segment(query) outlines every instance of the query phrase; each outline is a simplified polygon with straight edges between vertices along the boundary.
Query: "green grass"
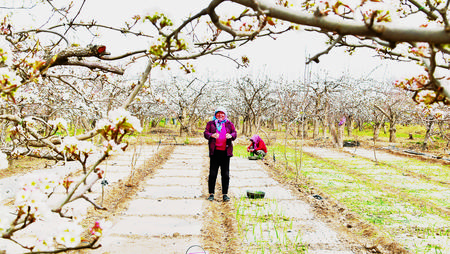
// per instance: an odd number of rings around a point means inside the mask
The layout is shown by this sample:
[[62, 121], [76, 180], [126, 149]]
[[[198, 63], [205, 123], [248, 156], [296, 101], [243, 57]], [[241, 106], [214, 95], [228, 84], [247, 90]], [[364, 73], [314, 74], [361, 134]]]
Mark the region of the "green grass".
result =
[[234, 203], [236, 210], [236, 220], [238, 224], [238, 230], [243, 242], [246, 247], [246, 253], [306, 253], [307, 247], [301, 241], [299, 228], [294, 228], [294, 224], [291, 219], [283, 215], [283, 211], [276, 200], [266, 199], [249, 199], [245, 197], [241, 197], [238, 201]]

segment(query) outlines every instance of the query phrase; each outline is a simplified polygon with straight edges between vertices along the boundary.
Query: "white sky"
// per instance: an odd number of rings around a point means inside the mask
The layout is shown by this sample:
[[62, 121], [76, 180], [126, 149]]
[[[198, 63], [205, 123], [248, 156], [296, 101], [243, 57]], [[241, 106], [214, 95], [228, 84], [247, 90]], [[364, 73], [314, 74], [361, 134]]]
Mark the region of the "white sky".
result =
[[[243, 70], [258, 75], [265, 74], [277, 76], [283, 76], [289, 79], [302, 78], [305, 67], [306, 55], [312, 56], [326, 48], [322, 37], [317, 34], [300, 31], [297, 31], [282, 35], [275, 40], [269, 39], [258, 39], [246, 46], [226, 53], [236, 58], [246, 54], [250, 59], [250, 67]], [[210, 0], [99, 0], [88, 0], [80, 16], [81, 20], [88, 21], [94, 19], [100, 24], [122, 25], [124, 20], [129, 20], [132, 16], [137, 14], [141, 15], [152, 14], [159, 12], [166, 13], [175, 23], [180, 22], [180, 18], [186, 17], [206, 7]], [[325, 70], [332, 76], [339, 76], [345, 73], [350, 73], [356, 77], [371, 75], [375, 78], [399, 78], [410, 75], [420, 69], [413, 64], [404, 64], [397, 62], [381, 61], [373, 57], [373, 53], [362, 52], [349, 56], [340, 49], [333, 49], [329, 55], [322, 55], [320, 64], [312, 63], [311, 70], [316, 73], [320, 73]], [[236, 64], [229, 60], [216, 56], [214, 57], [203, 57], [196, 61], [196, 69], [198, 74], [207, 73], [212, 75], [225, 77], [241, 73], [242, 69], [236, 70]], [[130, 50], [145, 49], [148, 45], [139, 45], [130, 42], [130, 39], [123, 40], [104, 38], [92, 42], [96, 44], [104, 44], [113, 55], [118, 55]], [[233, 9], [230, 3], [224, 11], [229, 11]], [[153, 71], [152, 77], [163, 74]], [[54, 0], [53, 3], [62, 2], [68, 2], [65, 0]], [[78, 4], [82, 0], [77, 0]], [[239, 15], [236, 11], [234, 15]], [[91, 42], [83, 42], [87, 44]]]

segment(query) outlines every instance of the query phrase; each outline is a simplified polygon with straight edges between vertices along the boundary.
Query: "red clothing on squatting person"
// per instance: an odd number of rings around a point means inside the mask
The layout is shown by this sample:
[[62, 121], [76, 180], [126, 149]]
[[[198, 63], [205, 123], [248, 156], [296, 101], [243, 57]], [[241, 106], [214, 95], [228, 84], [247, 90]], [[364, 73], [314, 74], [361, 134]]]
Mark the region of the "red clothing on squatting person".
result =
[[264, 157], [267, 153], [267, 149], [265, 144], [263, 140], [257, 135], [253, 135], [250, 139], [250, 140], [252, 143], [247, 147], [247, 151], [252, 153], [253, 154], [259, 155], [262, 157]]

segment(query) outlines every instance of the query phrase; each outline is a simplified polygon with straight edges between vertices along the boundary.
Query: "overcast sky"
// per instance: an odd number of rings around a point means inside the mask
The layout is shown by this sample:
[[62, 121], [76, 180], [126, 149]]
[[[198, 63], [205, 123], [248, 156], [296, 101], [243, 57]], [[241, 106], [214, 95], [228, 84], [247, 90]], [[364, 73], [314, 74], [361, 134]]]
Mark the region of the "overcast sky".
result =
[[[324, 37], [317, 34], [303, 31], [297, 31], [281, 35], [275, 40], [271, 39], [258, 39], [244, 47], [225, 53], [237, 58], [242, 55], [247, 55], [250, 59], [250, 67], [245, 70], [237, 70], [235, 65], [232, 61], [219, 57], [204, 57], [196, 62], [197, 73], [207, 73], [218, 76], [225, 76], [238, 75], [243, 71], [253, 73], [257, 75], [266, 74], [274, 76], [283, 76], [288, 79], [301, 78], [305, 69], [306, 56], [311, 56], [325, 49]], [[211, 0], [88, 0], [79, 18], [85, 21], [96, 19], [99, 24], [122, 25], [124, 20], [129, 20], [135, 14], [143, 15], [152, 14], [158, 12], [167, 14], [175, 23], [180, 23], [181, 19], [197, 12], [206, 6]], [[340, 49], [331, 50], [330, 55], [322, 56], [319, 64], [313, 63], [310, 69], [315, 73], [321, 73], [325, 70], [332, 76], [338, 76], [348, 72], [356, 77], [365, 76], [371, 76], [375, 78], [400, 78], [417, 72], [418, 68], [413, 64], [402, 64], [385, 60], [381, 62], [373, 53], [365, 52], [359, 53], [349, 56]], [[146, 48], [148, 45], [137, 45], [129, 40], [121, 40], [102, 37], [91, 42], [95, 44], [105, 44], [112, 55], [118, 55], [127, 51]], [[221, 10], [237, 16], [238, 12], [232, 12], [233, 6], [228, 4]], [[59, 2], [68, 2], [65, 0], [52, 0], [55, 5]], [[155, 71], [151, 74], [154, 77], [162, 74]], [[17, 3], [17, 0], [8, 0], [13, 2]], [[78, 4], [82, 0], [77, 0]]]

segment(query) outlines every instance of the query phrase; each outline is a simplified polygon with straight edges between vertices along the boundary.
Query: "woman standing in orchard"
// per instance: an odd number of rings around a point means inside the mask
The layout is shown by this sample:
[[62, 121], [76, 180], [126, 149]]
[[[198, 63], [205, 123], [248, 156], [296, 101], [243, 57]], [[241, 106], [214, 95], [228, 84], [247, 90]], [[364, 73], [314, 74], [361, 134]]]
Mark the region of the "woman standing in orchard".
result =
[[232, 141], [236, 139], [237, 134], [233, 123], [227, 119], [227, 113], [225, 109], [220, 107], [215, 110], [213, 119], [207, 123], [204, 133], [204, 137], [208, 140], [210, 163], [208, 182], [209, 195], [208, 200], [213, 201], [214, 200], [215, 186], [219, 168], [220, 166], [221, 173], [222, 187], [223, 201], [226, 202], [230, 200], [228, 196], [229, 178], [229, 171], [230, 159], [233, 155], [233, 146]]

